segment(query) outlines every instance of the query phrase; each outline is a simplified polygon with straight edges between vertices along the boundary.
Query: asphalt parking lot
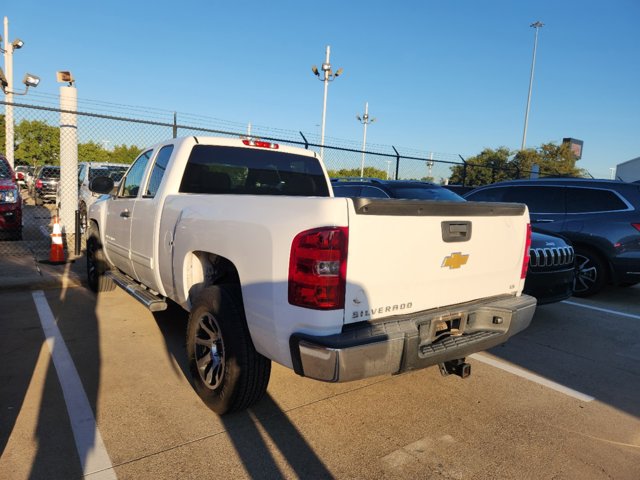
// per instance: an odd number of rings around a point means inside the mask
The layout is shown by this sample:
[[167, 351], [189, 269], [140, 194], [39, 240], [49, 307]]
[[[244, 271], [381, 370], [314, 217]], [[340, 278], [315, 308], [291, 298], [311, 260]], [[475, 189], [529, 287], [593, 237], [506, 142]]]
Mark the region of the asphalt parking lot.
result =
[[597, 297], [539, 307], [531, 327], [505, 345], [472, 357], [471, 378], [441, 377], [438, 368], [344, 384], [327, 384], [305, 379], [275, 364], [267, 397], [252, 410], [220, 418], [204, 406], [191, 387], [184, 360], [185, 315], [177, 306], [155, 315], [119, 289], [96, 296], [82, 286], [38, 290], [24, 289], [0, 292], [0, 354], [2, 358], [0, 389], [0, 478], [24, 479], [307, 478], [421, 478], [474, 479], [497, 478], [638, 479], [640, 456], [640, 286], [607, 290]]

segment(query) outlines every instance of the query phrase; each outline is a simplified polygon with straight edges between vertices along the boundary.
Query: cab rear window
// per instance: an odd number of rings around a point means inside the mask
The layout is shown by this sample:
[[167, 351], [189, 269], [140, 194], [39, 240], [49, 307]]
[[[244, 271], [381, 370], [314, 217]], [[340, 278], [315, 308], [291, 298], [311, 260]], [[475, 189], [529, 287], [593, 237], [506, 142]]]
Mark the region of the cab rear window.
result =
[[180, 193], [191, 193], [257, 195], [329, 196], [327, 183], [321, 167], [317, 159], [301, 155], [290, 154], [277, 151], [262, 150], [223, 146], [196, 145], [191, 152], [180, 187]]

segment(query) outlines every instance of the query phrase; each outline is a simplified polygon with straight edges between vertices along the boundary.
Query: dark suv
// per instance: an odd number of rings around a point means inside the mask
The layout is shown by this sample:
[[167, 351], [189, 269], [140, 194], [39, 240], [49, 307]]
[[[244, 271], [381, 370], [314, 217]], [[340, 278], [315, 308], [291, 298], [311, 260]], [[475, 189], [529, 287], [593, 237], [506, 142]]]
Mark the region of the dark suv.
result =
[[[531, 240], [529, 268], [526, 278], [523, 292], [535, 297], [540, 305], [564, 300], [572, 295], [575, 267], [575, 260], [573, 247], [564, 239], [554, 235], [548, 235], [533, 231]], [[340, 197], [396, 198], [450, 201], [465, 201], [462, 197], [441, 186], [419, 181], [387, 180], [351, 178], [332, 179], [334, 195]]]
[[46, 165], [38, 168], [35, 173], [31, 188], [30, 194], [34, 201], [35, 205], [39, 206], [46, 202], [55, 202], [58, 185], [60, 178], [60, 166], [54, 166]]
[[478, 201], [513, 202], [528, 204], [532, 224], [540, 230], [560, 234], [571, 240], [576, 252], [576, 278], [573, 293], [578, 296], [588, 296], [597, 293], [608, 282], [620, 285], [630, 285], [640, 282], [640, 185], [618, 181], [569, 178], [543, 178], [545, 179], [508, 181], [478, 188], [465, 195], [466, 200]]

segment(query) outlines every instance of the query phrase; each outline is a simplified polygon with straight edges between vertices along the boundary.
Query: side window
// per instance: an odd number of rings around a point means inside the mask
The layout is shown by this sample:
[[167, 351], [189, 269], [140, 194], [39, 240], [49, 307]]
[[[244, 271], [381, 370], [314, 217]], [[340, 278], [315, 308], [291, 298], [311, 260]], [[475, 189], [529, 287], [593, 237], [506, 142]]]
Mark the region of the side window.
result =
[[565, 187], [523, 186], [517, 187], [506, 188], [502, 201], [506, 202], [523, 203], [527, 205], [531, 213], [565, 213]]
[[81, 184], [84, 180], [87, 167], [86, 164], [82, 164], [84, 165], [80, 165], [79, 169], [78, 178], [78, 183]]
[[389, 195], [381, 189], [376, 187], [370, 186], [363, 186], [360, 196], [367, 198], [389, 198]]
[[119, 197], [132, 198], [137, 196], [147, 164], [152, 154], [152, 149], [141, 154], [135, 161], [131, 167], [127, 175], [122, 182], [120, 190]]
[[162, 147], [157, 155], [144, 196], [147, 197], [154, 197], [158, 190], [164, 175], [166, 168], [174, 147], [173, 145], [167, 145]]
[[609, 190], [586, 188], [567, 188], [567, 212], [572, 213], [601, 212], [610, 211], [625, 210], [629, 208], [615, 193]]
[[499, 187], [483, 190], [479, 190], [473, 191], [464, 197], [469, 201], [490, 202], [502, 202], [504, 195], [506, 189]]
[[339, 197], [358, 197], [360, 193], [362, 186], [344, 185], [343, 186], [337, 185], [333, 185], [334, 196]]

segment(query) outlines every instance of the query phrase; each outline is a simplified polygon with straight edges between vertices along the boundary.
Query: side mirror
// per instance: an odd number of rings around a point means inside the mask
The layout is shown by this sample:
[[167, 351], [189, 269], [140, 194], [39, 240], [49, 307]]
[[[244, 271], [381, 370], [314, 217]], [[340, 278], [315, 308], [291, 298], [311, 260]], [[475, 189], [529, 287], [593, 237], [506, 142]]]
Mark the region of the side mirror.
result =
[[114, 181], [109, 177], [103, 176], [99, 176], [92, 179], [89, 185], [89, 188], [92, 192], [102, 194], [110, 194], [114, 187]]

